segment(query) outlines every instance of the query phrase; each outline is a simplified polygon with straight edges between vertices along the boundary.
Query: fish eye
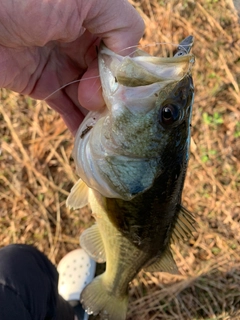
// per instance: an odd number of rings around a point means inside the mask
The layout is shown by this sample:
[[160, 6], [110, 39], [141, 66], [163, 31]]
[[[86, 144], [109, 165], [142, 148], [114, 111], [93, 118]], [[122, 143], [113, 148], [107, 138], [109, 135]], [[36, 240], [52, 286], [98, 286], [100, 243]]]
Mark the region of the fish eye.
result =
[[161, 117], [162, 121], [162, 123], [167, 125], [171, 124], [177, 120], [178, 120], [179, 116], [179, 110], [177, 106], [173, 104], [168, 104], [164, 106], [163, 105]]

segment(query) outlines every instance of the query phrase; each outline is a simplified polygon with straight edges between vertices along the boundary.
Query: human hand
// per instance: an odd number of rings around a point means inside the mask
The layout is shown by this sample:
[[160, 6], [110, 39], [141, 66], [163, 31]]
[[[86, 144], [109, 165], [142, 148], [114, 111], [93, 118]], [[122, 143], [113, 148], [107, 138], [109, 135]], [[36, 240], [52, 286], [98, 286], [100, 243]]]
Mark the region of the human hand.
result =
[[[98, 74], [96, 46], [102, 39], [107, 47], [116, 52], [130, 46], [136, 45], [142, 36], [144, 27], [143, 21], [133, 7], [125, 0], [67, 0], [42, 0], [8, 1], [0, 0], [0, 87], [7, 88], [20, 93], [28, 95], [36, 99], [45, 99], [51, 107], [61, 114], [66, 124], [74, 135], [78, 127], [88, 110], [95, 110], [101, 108], [104, 104], [101, 93]], [[51, 95], [55, 91], [75, 79], [84, 79], [93, 78], [73, 84]]]

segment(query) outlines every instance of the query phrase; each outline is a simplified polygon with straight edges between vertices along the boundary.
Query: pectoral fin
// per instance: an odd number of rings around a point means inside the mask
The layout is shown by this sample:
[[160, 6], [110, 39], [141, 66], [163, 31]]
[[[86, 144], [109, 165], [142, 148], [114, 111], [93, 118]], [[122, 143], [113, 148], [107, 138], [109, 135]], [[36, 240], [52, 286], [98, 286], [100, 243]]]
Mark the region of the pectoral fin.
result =
[[176, 264], [172, 255], [170, 247], [167, 247], [166, 249], [159, 259], [148, 267], [144, 268], [144, 271], [151, 272], [167, 272], [173, 274], [179, 274], [179, 272]]
[[180, 240], [185, 240], [192, 236], [192, 232], [196, 230], [194, 226], [195, 220], [193, 214], [185, 208], [181, 206], [178, 216], [173, 229], [171, 238], [171, 242], [175, 243], [179, 241]]
[[75, 184], [71, 190], [71, 191], [67, 199], [66, 204], [67, 207], [75, 209], [79, 209], [82, 208], [88, 204], [88, 191], [89, 189], [87, 185], [80, 179], [75, 183]]
[[80, 244], [85, 251], [98, 263], [102, 263], [106, 261], [106, 258], [104, 246], [101, 235], [98, 228], [97, 224], [94, 224], [94, 225], [84, 231], [80, 237]]

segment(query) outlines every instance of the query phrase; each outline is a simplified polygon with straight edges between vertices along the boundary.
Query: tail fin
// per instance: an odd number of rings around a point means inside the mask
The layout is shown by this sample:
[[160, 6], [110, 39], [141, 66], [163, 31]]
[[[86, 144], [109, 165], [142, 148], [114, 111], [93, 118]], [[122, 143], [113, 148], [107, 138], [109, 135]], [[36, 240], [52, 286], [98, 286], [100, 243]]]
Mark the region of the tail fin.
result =
[[105, 289], [103, 282], [103, 277], [104, 276], [100, 275], [93, 280], [89, 285], [84, 288], [81, 295], [81, 302], [84, 308], [87, 313], [95, 315], [99, 314], [101, 319], [105, 320], [125, 320], [127, 311], [128, 303], [128, 296], [126, 295], [122, 297], [116, 297]]

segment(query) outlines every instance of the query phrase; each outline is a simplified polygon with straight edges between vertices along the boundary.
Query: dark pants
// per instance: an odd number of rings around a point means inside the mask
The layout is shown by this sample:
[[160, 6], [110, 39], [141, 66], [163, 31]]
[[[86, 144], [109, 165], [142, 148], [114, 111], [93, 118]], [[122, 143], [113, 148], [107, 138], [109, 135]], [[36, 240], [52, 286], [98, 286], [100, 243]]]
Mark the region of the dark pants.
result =
[[57, 287], [58, 283], [58, 274], [56, 269], [45, 255], [32, 246], [15, 244], [0, 249], [0, 319], [3, 320], [74, 320], [74, 312], [71, 305], [58, 295]]

